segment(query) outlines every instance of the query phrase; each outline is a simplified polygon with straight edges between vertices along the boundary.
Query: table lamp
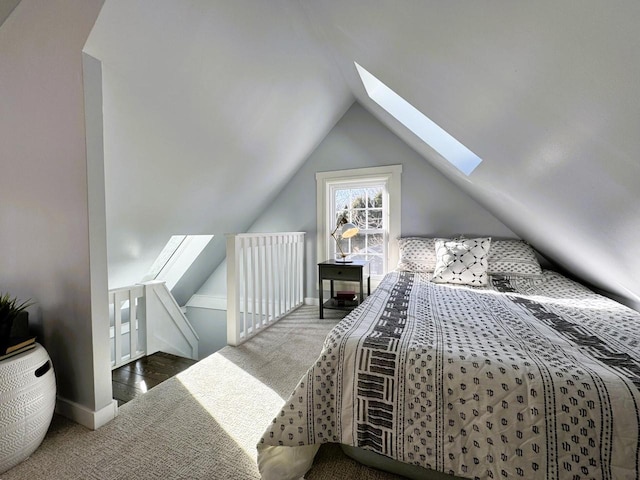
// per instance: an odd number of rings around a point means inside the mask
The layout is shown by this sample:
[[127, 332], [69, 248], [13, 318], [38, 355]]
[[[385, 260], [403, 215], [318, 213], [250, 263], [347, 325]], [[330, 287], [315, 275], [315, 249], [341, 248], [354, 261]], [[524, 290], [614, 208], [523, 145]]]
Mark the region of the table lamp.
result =
[[[342, 249], [340, 243], [338, 236], [339, 235], [340, 239], [345, 238], [350, 238], [356, 235], [359, 231], [358, 227], [352, 223], [348, 222], [344, 216], [342, 216], [338, 219], [336, 227], [331, 234], [334, 239], [341, 258], [336, 260], [337, 262], [344, 263], [350, 263], [353, 261], [346, 258], [347, 256]], [[338, 230], [340, 231], [338, 234]]]

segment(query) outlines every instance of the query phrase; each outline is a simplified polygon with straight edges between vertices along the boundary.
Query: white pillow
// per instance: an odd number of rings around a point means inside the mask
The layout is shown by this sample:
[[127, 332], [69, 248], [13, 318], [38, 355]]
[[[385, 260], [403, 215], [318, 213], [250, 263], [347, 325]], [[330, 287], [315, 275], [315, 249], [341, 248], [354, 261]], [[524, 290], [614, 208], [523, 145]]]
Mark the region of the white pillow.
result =
[[538, 261], [535, 253], [530, 245], [521, 240], [513, 239], [505, 240], [492, 240], [488, 261], [488, 266], [487, 273], [490, 275], [502, 275], [509, 276], [513, 275], [534, 277], [542, 275], [542, 269]]
[[489, 254], [491, 243], [491, 237], [481, 238], [452, 240], [446, 239], [439, 239], [435, 240], [436, 264], [432, 280], [436, 283], [447, 283], [477, 286], [487, 286], [488, 278], [487, 271]]
[[433, 272], [436, 264], [435, 243], [435, 238], [425, 237], [402, 237], [398, 239], [399, 253], [399, 262], [396, 270], [422, 272]]

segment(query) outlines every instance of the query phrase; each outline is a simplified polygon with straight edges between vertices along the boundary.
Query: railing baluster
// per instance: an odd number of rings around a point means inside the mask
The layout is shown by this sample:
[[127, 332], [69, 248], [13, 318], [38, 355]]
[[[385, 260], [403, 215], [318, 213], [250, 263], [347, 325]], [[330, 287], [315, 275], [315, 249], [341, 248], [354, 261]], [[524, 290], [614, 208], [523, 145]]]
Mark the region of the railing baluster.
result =
[[129, 290], [129, 344], [130, 358], [132, 358], [136, 355], [138, 350], [137, 345], [137, 330], [136, 323], [137, 309], [135, 292], [133, 290]]
[[299, 272], [299, 278], [298, 282], [299, 294], [298, 303], [300, 304], [304, 303], [304, 234], [299, 234], [298, 246], [299, 256], [298, 266]]
[[122, 304], [121, 295], [119, 295], [117, 291], [114, 295], [114, 328], [115, 350], [115, 360], [116, 364], [122, 364]]
[[243, 279], [244, 290], [243, 288], [244, 294], [243, 319], [241, 327], [241, 333], [240, 337], [247, 338], [247, 333], [249, 302], [249, 297], [250, 293], [249, 288], [249, 284], [248, 263], [247, 241], [251, 240], [243, 237], [242, 242], [242, 251], [243, 267], [244, 275]]
[[275, 299], [276, 310], [275, 311], [277, 319], [281, 316], [283, 310], [282, 309], [281, 298], [282, 300], [282, 287], [281, 283], [283, 278], [281, 270], [282, 266], [281, 251], [281, 236], [276, 236], [277, 241], [275, 246], [276, 264], [274, 269], [275, 279], [275, 283], [277, 290], [277, 295]]
[[285, 235], [285, 249], [287, 262], [286, 263], [286, 294], [285, 299], [286, 311], [290, 310], [292, 306], [291, 297], [291, 286], [292, 282], [291, 275], [291, 265], [292, 267], [291, 250], [290, 235]]
[[292, 235], [292, 307], [298, 306], [298, 265], [299, 259], [298, 255], [297, 240], [295, 235]]
[[[109, 302], [110, 306], [109, 319], [109, 325], [110, 331], [113, 324], [114, 332], [115, 333], [115, 292], [109, 292]], [[113, 340], [113, 350], [112, 365], [118, 365], [118, 360], [116, 356], [115, 351], [117, 343], [115, 339], [115, 334]], [[113, 315], [111, 312], [111, 305], [113, 305]]]
[[[267, 327], [301, 304], [304, 266], [304, 232], [286, 232], [271, 234], [250, 234], [228, 235], [227, 240], [228, 284], [228, 344], [237, 345], [259, 332], [263, 328]], [[233, 331], [239, 332], [234, 339]], [[237, 288], [230, 288], [229, 285], [237, 285]], [[233, 328], [234, 320], [238, 327]], [[235, 312], [234, 305], [239, 307]]]
[[238, 295], [237, 304], [237, 319], [235, 327], [236, 335], [236, 344], [241, 343], [241, 336], [244, 329], [244, 316], [247, 308], [244, 306], [246, 295], [246, 291], [243, 279], [247, 277], [240, 272], [244, 272], [245, 266], [243, 239], [235, 238], [236, 250], [236, 259], [238, 267], [236, 271], [237, 278], [233, 281], [237, 284]]
[[296, 243], [296, 292], [295, 303], [298, 305], [302, 303], [302, 291], [301, 287], [302, 273], [300, 266], [303, 265], [303, 259], [302, 252], [300, 248], [301, 243], [300, 243], [299, 238]]
[[227, 308], [227, 342], [232, 345], [236, 345], [240, 343], [242, 319], [241, 304], [244, 295], [241, 280], [244, 277], [241, 274], [243, 268], [242, 261], [242, 246], [241, 239], [237, 237], [228, 235], [226, 240], [227, 248], [227, 293], [228, 297]]
[[264, 294], [265, 290], [265, 282], [264, 277], [266, 269], [265, 260], [266, 262], [265, 245], [266, 247], [264, 236], [259, 239], [260, 244], [259, 251], [259, 255], [260, 259], [259, 262], [260, 272], [258, 277], [259, 281], [259, 295], [260, 317], [260, 323], [261, 327], [266, 325], [265, 308], [264, 302], [265, 300]]
[[284, 262], [283, 263], [283, 311], [287, 311], [289, 308], [289, 303], [288, 299], [289, 291], [288, 287], [290, 278], [289, 271], [289, 266], [288, 243], [288, 237], [285, 233], [283, 236], [283, 242], [282, 246]]
[[288, 235], [289, 238], [288, 243], [288, 247], [289, 253], [288, 255], [290, 259], [289, 268], [289, 309], [293, 308], [295, 304], [294, 290], [295, 282], [295, 264], [294, 245], [293, 241], [294, 239], [293, 235]]
[[255, 253], [255, 239], [253, 236], [250, 240], [250, 248], [251, 266], [250, 270], [251, 282], [251, 333], [256, 332], [256, 276]]
[[271, 277], [270, 272], [272, 267], [271, 258], [271, 253], [272, 237], [266, 237], [265, 240], [265, 292], [264, 296], [265, 306], [265, 321], [267, 324], [272, 321], [270, 304], [271, 286]]
[[279, 289], [278, 302], [278, 316], [282, 315], [282, 312], [286, 312], [286, 304], [285, 302], [287, 294], [286, 286], [287, 282], [287, 272], [285, 269], [285, 265], [287, 262], [287, 258], [284, 251], [284, 238], [281, 234], [278, 238], [278, 258], [281, 260], [278, 263], [278, 285]]
[[278, 317], [278, 309], [276, 304], [277, 300], [277, 241], [277, 237], [272, 237], [271, 253], [272, 265], [271, 273], [272, 285], [272, 291], [271, 302], [274, 322]]

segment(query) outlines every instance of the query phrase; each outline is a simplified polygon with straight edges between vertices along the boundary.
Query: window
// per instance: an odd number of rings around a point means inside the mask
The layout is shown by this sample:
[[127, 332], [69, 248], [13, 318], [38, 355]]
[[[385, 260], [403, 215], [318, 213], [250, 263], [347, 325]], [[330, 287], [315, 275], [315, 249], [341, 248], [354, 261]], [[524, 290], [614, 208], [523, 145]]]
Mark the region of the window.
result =
[[360, 65], [354, 61], [357, 71], [362, 81], [368, 96], [450, 163], [467, 176], [483, 161], [465, 146], [408, 102]]
[[[353, 259], [370, 260], [371, 275], [382, 276], [386, 270], [385, 239], [385, 214], [388, 207], [388, 198], [384, 182], [356, 182], [348, 184], [331, 186], [331, 209], [333, 221], [332, 225], [336, 225], [339, 219], [343, 217], [358, 227], [359, 231], [356, 236], [345, 239], [340, 239], [342, 249]], [[336, 258], [336, 247], [335, 242], [330, 242], [330, 258]]]
[[349, 254], [349, 258], [369, 260], [374, 284], [381, 279], [383, 275], [397, 266], [398, 252], [395, 240], [400, 234], [401, 197], [400, 186], [401, 165], [390, 166], [317, 173], [318, 247], [318, 262], [336, 257], [336, 243], [330, 235], [336, 227], [338, 219], [343, 216], [360, 229], [357, 235], [347, 239], [340, 239], [342, 251]]
[[167, 288], [172, 289], [191, 266], [213, 237], [213, 235], [174, 235], [169, 240], [158, 257], [157, 257], [148, 273], [143, 277], [142, 282], [153, 280], [160, 280], [166, 282]]

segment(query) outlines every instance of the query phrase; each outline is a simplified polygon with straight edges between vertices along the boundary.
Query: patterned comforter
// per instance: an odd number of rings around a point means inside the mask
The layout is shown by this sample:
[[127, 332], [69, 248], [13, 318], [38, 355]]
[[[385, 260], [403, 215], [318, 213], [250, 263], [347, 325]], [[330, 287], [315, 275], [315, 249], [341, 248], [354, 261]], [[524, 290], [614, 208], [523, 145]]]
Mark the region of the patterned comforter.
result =
[[258, 444], [258, 463], [264, 480], [300, 478], [308, 469], [320, 443], [337, 442], [367, 449], [400, 461], [472, 479], [639, 479], [640, 454], [640, 314], [548, 270], [541, 278], [491, 277], [489, 287], [481, 288], [433, 284], [425, 273], [395, 272], [388, 274], [373, 295], [330, 331], [316, 364], [312, 365]]

